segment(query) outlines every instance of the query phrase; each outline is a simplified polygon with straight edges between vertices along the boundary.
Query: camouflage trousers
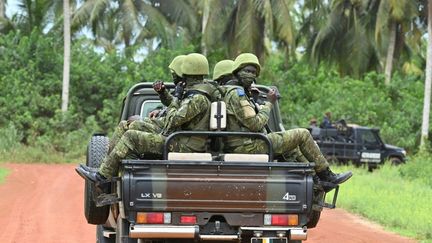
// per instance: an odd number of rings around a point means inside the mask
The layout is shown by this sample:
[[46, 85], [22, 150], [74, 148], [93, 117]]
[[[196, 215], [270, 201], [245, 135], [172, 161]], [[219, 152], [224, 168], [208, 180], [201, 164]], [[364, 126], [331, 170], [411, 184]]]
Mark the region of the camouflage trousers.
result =
[[124, 132], [124, 133], [115, 145], [111, 152], [104, 159], [99, 169], [99, 173], [105, 177], [110, 178], [118, 173], [119, 167], [122, 160], [132, 156], [138, 157], [139, 155], [148, 154], [162, 154], [163, 146], [165, 141], [165, 137], [159, 134], [140, 131], [134, 130], [128, 130]]
[[[294, 153], [294, 157], [301, 158], [299, 162], [315, 162], [315, 171], [318, 172], [325, 170], [329, 165], [327, 161], [323, 155], [307, 129], [301, 128], [297, 128], [282, 132], [275, 132], [267, 135], [272, 144], [273, 151], [276, 156], [288, 153]], [[266, 142], [257, 139], [249, 140], [251, 142], [246, 142], [241, 146], [235, 148], [233, 152], [238, 153], [265, 153], [267, 150]], [[304, 157], [304, 158], [300, 155], [298, 149]]]
[[126, 121], [121, 121], [115, 129], [113, 134], [110, 140], [109, 141], [109, 151], [113, 151], [112, 150], [123, 135], [126, 131], [130, 130], [134, 130], [139, 131], [151, 133], [160, 133], [162, 129], [163, 123], [164, 122], [160, 119], [155, 119], [145, 118], [142, 120], [136, 120], [132, 122]]

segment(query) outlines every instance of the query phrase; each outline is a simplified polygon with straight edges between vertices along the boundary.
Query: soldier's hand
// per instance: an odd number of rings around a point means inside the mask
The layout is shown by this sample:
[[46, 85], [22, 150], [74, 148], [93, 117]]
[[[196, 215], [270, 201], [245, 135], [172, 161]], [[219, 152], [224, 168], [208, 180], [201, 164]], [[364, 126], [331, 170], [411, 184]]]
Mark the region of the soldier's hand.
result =
[[158, 93], [160, 93], [164, 91], [165, 90], [165, 86], [163, 81], [161, 80], [157, 80], [157, 81], [153, 83], [153, 89]]
[[158, 110], [154, 110], [149, 113], [149, 117], [152, 119], [155, 119], [157, 117], [161, 110], [157, 109]]
[[181, 99], [183, 98], [184, 91], [184, 87], [185, 89], [186, 83], [184, 82], [179, 82], [176, 86], [175, 88], [174, 97], [178, 97], [176, 98]]
[[273, 104], [275, 104], [275, 103], [277, 99], [277, 95], [275, 90], [273, 89], [271, 89], [267, 94], [267, 100]]

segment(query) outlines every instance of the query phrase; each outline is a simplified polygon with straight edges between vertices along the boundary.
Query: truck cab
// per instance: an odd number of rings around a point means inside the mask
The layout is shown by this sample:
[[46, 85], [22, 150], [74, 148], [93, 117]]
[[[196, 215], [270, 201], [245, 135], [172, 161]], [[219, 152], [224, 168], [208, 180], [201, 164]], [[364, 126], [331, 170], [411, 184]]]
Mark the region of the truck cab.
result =
[[[146, 157], [122, 160], [119, 176], [112, 181], [111, 192], [100, 193], [91, 183], [86, 182], [85, 203], [85, 215], [88, 222], [97, 225], [97, 242], [268, 242], [300, 242], [307, 239], [308, 230], [317, 225], [323, 207], [335, 208], [338, 191], [337, 185], [331, 204], [325, 203], [325, 193], [322, 186], [316, 180], [313, 163], [298, 163], [279, 160], [273, 157], [271, 144], [265, 135], [257, 133], [223, 131], [223, 126], [208, 132], [188, 131], [175, 132], [166, 138], [163, 154], [162, 158]], [[263, 139], [268, 144], [268, 154], [228, 154], [209, 146], [205, 153], [179, 153], [168, 149], [170, 141], [177, 136], [192, 136], [207, 136], [210, 144], [225, 136], [247, 136]], [[146, 117], [150, 111], [161, 106], [159, 98], [153, 90], [151, 83], [140, 83], [130, 89], [124, 101], [121, 116], [122, 121], [133, 115]], [[91, 138], [87, 155], [87, 165], [97, 168], [107, 151], [108, 138], [100, 133]], [[277, 103], [270, 114], [269, 128], [275, 131], [284, 131]], [[226, 117], [221, 108], [215, 117]], [[270, 87], [258, 86], [264, 94]], [[167, 88], [173, 88], [173, 84], [167, 84]], [[224, 124], [220, 121], [216, 124]]]

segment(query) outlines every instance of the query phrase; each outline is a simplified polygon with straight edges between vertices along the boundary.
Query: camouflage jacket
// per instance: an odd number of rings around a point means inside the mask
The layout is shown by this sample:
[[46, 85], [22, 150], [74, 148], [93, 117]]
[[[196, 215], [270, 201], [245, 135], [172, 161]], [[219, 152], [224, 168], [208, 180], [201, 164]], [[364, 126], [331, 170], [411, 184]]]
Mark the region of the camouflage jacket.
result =
[[[224, 99], [227, 107], [227, 131], [265, 132], [264, 126], [267, 124], [272, 106], [271, 102], [266, 102], [258, 108], [255, 105], [246, 94], [245, 89], [241, 86], [229, 85], [225, 87], [226, 91]], [[252, 143], [252, 140], [248, 138], [231, 137], [226, 139], [225, 147], [229, 149], [235, 147], [245, 145], [245, 143]]]
[[[183, 130], [190, 131], [190, 130], [205, 131], [209, 130], [210, 102], [206, 95], [195, 92], [188, 95], [180, 101], [180, 103], [174, 101], [169, 105], [162, 134], [166, 136], [175, 131]], [[177, 141], [181, 152], [200, 152], [205, 151], [206, 137], [180, 137]], [[187, 88], [193, 89], [193, 86]]]

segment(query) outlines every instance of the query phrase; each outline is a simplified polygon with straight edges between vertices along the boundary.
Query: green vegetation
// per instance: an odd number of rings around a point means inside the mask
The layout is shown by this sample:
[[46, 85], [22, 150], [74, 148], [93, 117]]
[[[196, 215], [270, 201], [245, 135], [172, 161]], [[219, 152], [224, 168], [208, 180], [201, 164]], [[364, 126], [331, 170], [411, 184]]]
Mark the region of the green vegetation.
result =
[[[432, 242], [432, 208], [431, 204], [432, 196], [432, 184], [430, 184], [430, 176], [423, 176], [423, 170], [428, 171], [432, 170], [432, 163], [427, 164], [419, 161], [431, 162], [430, 160], [420, 156], [413, 159], [413, 163], [397, 167], [386, 165], [372, 173], [367, 172], [364, 168], [338, 167], [335, 169], [340, 171], [353, 170], [354, 174], [353, 178], [341, 187], [337, 205], [350, 211], [366, 217], [382, 225], [389, 230], [396, 232], [402, 235], [424, 241]], [[330, 194], [327, 198], [331, 198]]]
[[3, 182], [5, 178], [9, 172], [6, 168], [1, 168], [0, 166], [0, 184], [3, 183]]

